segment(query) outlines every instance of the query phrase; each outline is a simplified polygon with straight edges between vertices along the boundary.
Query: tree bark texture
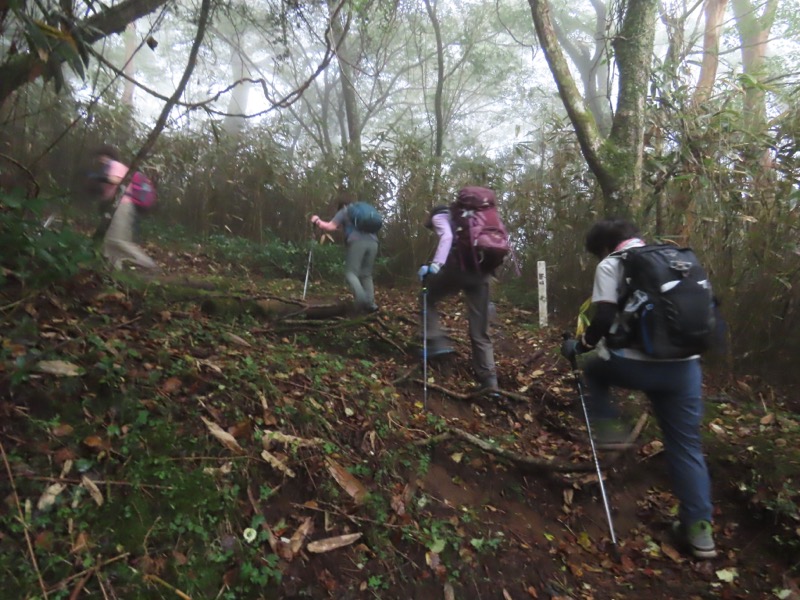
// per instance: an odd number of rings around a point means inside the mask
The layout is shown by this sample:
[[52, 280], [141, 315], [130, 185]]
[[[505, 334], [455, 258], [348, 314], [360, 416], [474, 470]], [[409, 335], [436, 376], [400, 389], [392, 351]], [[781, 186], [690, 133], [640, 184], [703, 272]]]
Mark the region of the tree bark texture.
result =
[[619, 74], [619, 90], [615, 115], [611, 133], [607, 142], [605, 154], [608, 168], [612, 170], [620, 185], [618, 196], [607, 208], [620, 209], [637, 207], [641, 202], [641, 193], [646, 101], [651, 70], [658, 0], [631, 0], [627, 3], [620, 31], [612, 42]]
[[136, 29], [134, 23], [129, 23], [124, 33], [125, 47], [125, 59], [123, 71], [126, 76], [121, 100], [122, 104], [133, 108], [133, 102], [135, 86], [133, 81], [136, 73], [134, 61], [134, 56], [137, 47], [136, 38]]
[[573, 41], [565, 30], [559, 23], [561, 15], [557, 15], [557, 20], [553, 23], [558, 40], [579, 72], [584, 90], [584, 98], [598, 125], [601, 135], [606, 136], [610, 133], [612, 116], [609, 101], [608, 78], [609, 77], [605, 39], [607, 35], [607, 13], [605, 5], [598, 0], [593, 0], [592, 5], [595, 11], [594, 29], [580, 28], [593, 37], [594, 41], [594, 47]]
[[436, 44], [437, 72], [437, 77], [434, 101], [434, 134], [435, 138], [434, 149], [434, 174], [432, 188], [432, 197], [438, 199], [441, 173], [441, 164], [443, 151], [444, 127], [443, 100], [444, 74], [444, 52], [440, 27], [436, 11], [436, 5], [429, 0], [425, 0], [425, 6], [434, 32]]
[[529, 0], [537, 35], [570, 120], [575, 130], [581, 150], [603, 193], [604, 209], [607, 214], [626, 215], [640, 203], [642, 175], [645, 110], [655, 31], [657, 0], [631, 0], [625, 5], [621, 28], [613, 42], [619, 79], [617, 104], [610, 135], [604, 139], [595, 119], [578, 90], [558, 41], [551, 17], [551, 11], [547, 0]]
[[704, 8], [705, 20], [703, 42], [703, 55], [700, 72], [693, 99], [695, 104], [699, 106], [709, 98], [715, 82], [719, 60], [719, 43], [723, 19], [728, 0], [706, 0]]
[[353, 71], [353, 58], [349, 50], [346, 38], [346, 32], [341, 21], [341, 4], [335, 0], [328, 0], [330, 16], [330, 29], [332, 37], [332, 42], [339, 66], [341, 88], [345, 111], [347, 137], [343, 139], [343, 144], [348, 161], [351, 188], [357, 193], [362, 189], [362, 173], [361, 132], [359, 114]]
[[[114, 33], [120, 33], [124, 31], [127, 25], [165, 5], [170, 0], [125, 0], [119, 4], [105, 9], [93, 16], [76, 23], [74, 28], [80, 32], [81, 41], [86, 44], [91, 44]], [[6, 100], [9, 95], [27, 83], [36, 79], [44, 73], [46, 63], [40, 59], [37, 53], [28, 52], [13, 56], [4, 64], [0, 66], [0, 105]], [[50, 57], [50, 61], [59, 60], [55, 57]]]
[[[739, 34], [743, 71], [753, 81], [744, 85], [745, 93], [743, 113], [746, 126], [754, 133], [762, 132], [766, 119], [765, 94], [759, 83], [765, 76], [764, 67], [770, 31], [774, 22], [777, 9], [777, 0], [767, 0], [766, 4], [755, 3], [750, 0], [732, 0], [736, 27]], [[763, 11], [759, 16], [758, 11], [763, 6]]]

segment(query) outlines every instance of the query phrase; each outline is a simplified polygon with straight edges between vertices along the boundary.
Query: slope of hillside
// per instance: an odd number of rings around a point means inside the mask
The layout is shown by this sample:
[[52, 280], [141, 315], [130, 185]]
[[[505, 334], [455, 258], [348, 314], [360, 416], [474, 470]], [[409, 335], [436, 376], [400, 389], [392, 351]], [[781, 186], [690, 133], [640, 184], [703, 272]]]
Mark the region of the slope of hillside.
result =
[[[446, 323], [456, 339], [456, 356], [430, 366], [426, 397], [423, 386], [414, 290], [378, 290], [378, 314], [307, 320], [301, 310], [277, 320], [246, 309], [260, 298], [299, 303], [303, 281], [257, 279], [236, 266], [184, 251], [152, 250], [168, 268], [158, 281], [84, 271], [66, 285], [33, 292], [6, 288], [0, 323], [3, 339], [0, 391], [3, 505], [0, 509], [0, 565], [8, 598], [499, 598], [797, 598], [799, 524], [797, 520], [798, 424], [772, 389], [739, 376], [732, 384], [708, 386], [707, 439], [717, 510], [715, 529], [721, 556], [713, 561], [697, 562], [683, 556], [667, 534], [676, 503], [669, 490], [657, 429], [643, 400], [634, 394], [625, 404], [641, 429], [632, 450], [599, 454], [618, 544], [613, 548], [580, 406], [570, 373], [558, 355], [559, 330], [539, 330], [535, 316], [500, 302], [494, 326], [502, 399], [474, 396], [465, 323], [458, 299], [445, 306]], [[344, 291], [340, 286], [313, 281], [309, 304], [326, 304]], [[209, 301], [243, 309], [209, 314]]]

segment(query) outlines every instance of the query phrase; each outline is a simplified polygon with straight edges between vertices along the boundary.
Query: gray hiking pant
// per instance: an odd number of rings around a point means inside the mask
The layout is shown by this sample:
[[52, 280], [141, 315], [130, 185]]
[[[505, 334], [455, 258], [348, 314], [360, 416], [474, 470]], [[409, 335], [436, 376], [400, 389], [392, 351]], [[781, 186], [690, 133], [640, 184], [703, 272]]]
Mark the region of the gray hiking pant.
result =
[[369, 309], [375, 305], [374, 298], [373, 270], [378, 250], [378, 242], [372, 239], [359, 239], [348, 242], [345, 263], [345, 279], [353, 293], [356, 307], [362, 309]]
[[456, 266], [446, 264], [438, 274], [427, 278], [427, 320], [428, 348], [430, 353], [449, 344], [448, 340], [442, 329], [437, 305], [443, 298], [463, 291], [466, 303], [469, 333], [472, 351], [472, 365], [479, 382], [483, 385], [497, 385], [497, 380], [492, 341], [490, 337], [490, 275], [465, 271]]

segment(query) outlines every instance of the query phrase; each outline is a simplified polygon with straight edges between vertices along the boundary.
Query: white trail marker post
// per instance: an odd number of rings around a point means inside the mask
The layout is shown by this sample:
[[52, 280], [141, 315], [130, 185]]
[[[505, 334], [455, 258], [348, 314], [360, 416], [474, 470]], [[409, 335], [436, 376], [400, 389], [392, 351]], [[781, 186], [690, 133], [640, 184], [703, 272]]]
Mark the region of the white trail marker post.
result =
[[547, 288], [546, 265], [545, 261], [537, 261], [537, 268], [538, 290], [539, 312], [539, 323], [540, 327], [546, 327], [548, 323], [547, 312]]

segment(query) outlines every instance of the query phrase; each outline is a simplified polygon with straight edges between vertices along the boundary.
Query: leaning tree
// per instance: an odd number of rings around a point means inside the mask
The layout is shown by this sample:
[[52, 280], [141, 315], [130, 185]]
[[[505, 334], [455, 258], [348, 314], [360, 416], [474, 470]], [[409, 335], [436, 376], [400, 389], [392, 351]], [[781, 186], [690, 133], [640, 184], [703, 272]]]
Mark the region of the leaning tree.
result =
[[657, 0], [630, 0], [620, 6], [619, 25], [612, 41], [613, 56], [619, 79], [615, 110], [609, 135], [603, 135], [595, 116], [587, 105], [571, 73], [554, 25], [548, 0], [528, 0], [537, 35], [568, 115], [573, 126], [584, 158], [597, 180], [603, 195], [604, 209], [607, 214], [627, 214], [641, 203], [646, 100], [650, 75], [655, 32]]

